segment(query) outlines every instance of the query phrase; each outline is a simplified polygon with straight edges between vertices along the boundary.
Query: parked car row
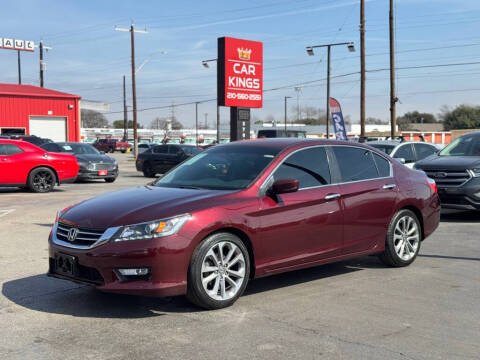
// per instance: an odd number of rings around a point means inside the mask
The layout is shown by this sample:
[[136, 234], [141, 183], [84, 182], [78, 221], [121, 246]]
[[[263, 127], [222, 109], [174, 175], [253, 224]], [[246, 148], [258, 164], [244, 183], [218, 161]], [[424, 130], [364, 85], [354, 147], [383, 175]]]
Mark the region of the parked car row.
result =
[[129, 150], [131, 149], [131, 145], [126, 141], [121, 141], [114, 139], [109, 138], [107, 139], [98, 139], [91, 144], [98, 150], [106, 153], [118, 151], [125, 153]]
[[33, 144], [25, 140], [16, 140], [0, 138], [0, 187], [23, 187], [39, 193], [49, 192], [57, 185], [78, 180], [97, 179], [103, 179], [107, 182], [114, 182], [118, 175], [118, 165], [116, 161], [88, 144], [65, 142], [61, 143], [45, 142], [39, 146]]

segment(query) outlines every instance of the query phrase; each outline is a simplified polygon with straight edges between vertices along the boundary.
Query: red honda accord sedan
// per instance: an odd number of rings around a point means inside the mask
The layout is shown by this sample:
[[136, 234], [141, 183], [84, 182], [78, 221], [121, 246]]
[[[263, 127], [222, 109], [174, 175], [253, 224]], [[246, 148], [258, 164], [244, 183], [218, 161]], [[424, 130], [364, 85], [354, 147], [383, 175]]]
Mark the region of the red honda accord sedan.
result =
[[102, 291], [155, 296], [185, 295], [195, 304], [210, 309], [222, 308], [233, 304], [243, 292], [249, 279], [375, 253], [388, 265], [397, 267], [409, 265], [416, 258], [423, 240], [435, 230], [439, 223], [440, 209], [435, 183], [422, 172], [410, 169], [373, 148], [356, 143], [278, 138], [262, 140], [237, 142], [215, 146], [189, 159], [167, 173], [153, 184], [105, 194], [60, 211], [49, 239], [50, 276], [94, 285]]
[[54, 186], [63, 182], [73, 182], [76, 178], [79, 168], [76, 158], [72, 155], [54, 153], [50, 153], [31, 143], [20, 140], [14, 140], [0, 139], [0, 187], [27, 187], [36, 192], [44, 193], [53, 190]]

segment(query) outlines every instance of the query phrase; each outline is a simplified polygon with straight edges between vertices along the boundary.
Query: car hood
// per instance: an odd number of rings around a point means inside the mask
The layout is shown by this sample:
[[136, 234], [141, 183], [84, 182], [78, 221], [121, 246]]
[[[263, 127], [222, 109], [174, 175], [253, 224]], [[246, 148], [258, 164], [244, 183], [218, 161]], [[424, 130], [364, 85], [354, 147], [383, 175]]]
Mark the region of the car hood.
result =
[[480, 157], [476, 156], [444, 156], [432, 155], [414, 164], [416, 168], [424, 170], [460, 170], [471, 169], [476, 167], [480, 167]]
[[107, 193], [87, 200], [73, 206], [61, 215], [61, 219], [72, 223], [80, 227], [95, 229], [105, 229], [109, 227], [126, 225], [145, 222], [193, 212], [202, 208], [213, 206], [220, 198], [235, 191], [185, 189], [148, 186], [143, 186]]
[[113, 163], [114, 159], [106, 155], [96, 154], [77, 154], [75, 155], [77, 159], [77, 160], [85, 162], [100, 163], [98, 162], [109, 163]]

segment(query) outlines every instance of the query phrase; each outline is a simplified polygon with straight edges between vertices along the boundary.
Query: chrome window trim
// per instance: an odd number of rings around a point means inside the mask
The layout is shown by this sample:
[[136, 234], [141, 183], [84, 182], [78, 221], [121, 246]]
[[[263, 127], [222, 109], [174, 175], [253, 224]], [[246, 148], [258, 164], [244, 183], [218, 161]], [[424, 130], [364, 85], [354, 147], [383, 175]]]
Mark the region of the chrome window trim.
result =
[[111, 227], [104, 231], [104, 232], [96, 242], [89, 246], [81, 245], [74, 245], [68, 242], [63, 241], [57, 238], [58, 220], [54, 225], [52, 229], [52, 241], [54, 244], [68, 248], [83, 250], [88, 250], [99, 246], [109, 241], [113, 235], [117, 232], [120, 227]]
[[[342, 185], [353, 183], [385, 179], [389, 179], [394, 177], [393, 168], [392, 162], [382, 153], [370, 150], [370, 149], [359, 146], [346, 145], [340, 144], [324, 144], [320, 145], [317, 145], [302, 147], [293, 151], [289, 154], [278, 164], [275, 167], [259, 188], [259, 195], [264, 197], [269, 184], [275, 172], [288, 158], [297, 152], [302, 150], [320, 147], [351, 147], [357, 149], [361, 149], [369, 151], [378, 155], [385, 159], [389, 164], [390, 168], [390, 172], [389, 176], [385, 177], [380, 177], [369, 179], [359, 180], [346, 182], [334, 183], [309, 187], [298, 189], [298, 191], [308, 190], [313, 189], [324, 187]], [[329, 170], [331, 174], [330, 162], [329, 165]], [[328, 159], [328, 152], [327, 154], [327, 161]]]

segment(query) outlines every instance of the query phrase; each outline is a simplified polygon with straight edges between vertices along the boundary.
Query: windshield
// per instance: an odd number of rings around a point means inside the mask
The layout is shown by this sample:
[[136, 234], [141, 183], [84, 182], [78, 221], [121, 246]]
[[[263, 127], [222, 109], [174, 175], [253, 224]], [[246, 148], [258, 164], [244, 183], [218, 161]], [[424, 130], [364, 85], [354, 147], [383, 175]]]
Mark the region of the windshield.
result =
[[168, 173], [156, 182], [155, 186], [163, 187], [194, 188], [225, 190], [234, 190], [247, 188], [262, 172], [278, 153], [278, 150], [265, 147], [255, 146], [246, 146], [224, 146], [214, 147], [199, 154], [186, 161]]
[[369, 145], [389, 155], [390, 155], [393, 150], [396, 147], [392, 145], [382, 144], [367, 144]]
[[461, 137], [455, 140], [441, 151], [440, 150], [439, 156], [480, 156], [480, 136], [467, 136], [465, 137]]
[[65, 152], [69, 152], [73, 153], [77, 155], [86, 154], [100, 154], [100, 153], [96, 148], [91, 145], [87, 144], [64, 144], [60, 145]]

